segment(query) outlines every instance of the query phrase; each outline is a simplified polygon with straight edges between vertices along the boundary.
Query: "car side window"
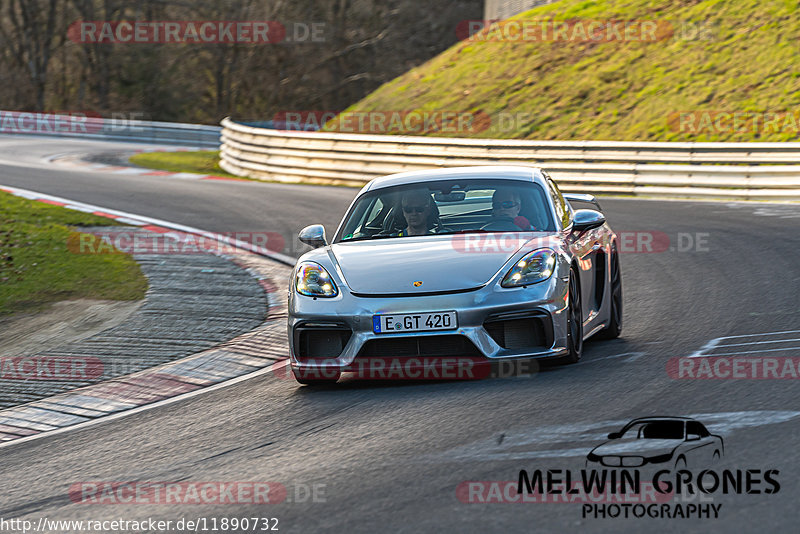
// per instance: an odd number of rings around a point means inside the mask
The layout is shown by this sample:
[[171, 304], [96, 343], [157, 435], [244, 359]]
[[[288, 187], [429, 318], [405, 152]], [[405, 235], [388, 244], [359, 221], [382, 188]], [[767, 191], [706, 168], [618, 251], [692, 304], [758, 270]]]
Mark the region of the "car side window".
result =
[[706, 437], [710, 435], [703, 425], [698, 422], [693, 422], [691, 421], [687, 423], [687, 435], [698, 435], [701, 437]]
[[561, 221], [563, 229], [569, 226], [571, 222], [571, 214], [568, 206], [560, 191], [552, 179], [546, 174], [544, 174], [548, 185], [548, 189], [552, 197], [557, 216]]
[[368, 225], [383, 222], [381, 221], [376, 221], [376, 219], [380, 213], [384, 206], [383, 198], [378, 197], [367, 215], [365, 219], [365, 225]]

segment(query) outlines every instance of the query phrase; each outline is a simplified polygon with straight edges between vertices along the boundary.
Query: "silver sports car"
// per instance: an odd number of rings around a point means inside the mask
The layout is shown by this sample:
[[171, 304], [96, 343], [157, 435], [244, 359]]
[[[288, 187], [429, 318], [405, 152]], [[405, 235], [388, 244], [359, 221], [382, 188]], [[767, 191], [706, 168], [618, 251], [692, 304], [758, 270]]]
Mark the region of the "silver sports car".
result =
[[[343, 372], [358, 372], [366, 361], [380, 360], [399, 377], [425, 378], [414, 369], [425, 368], [432, 359], [445, 366], [449, 359], [465, 358], [472, 362], [494, 362], [509, 359], [552, 359], [560, 363], [576, 363], [581, 357], [584, 339], [596, 334], [612, 339], [620, 334], [622, 323], [622, 286], [616, 234], [609, 228], [595, 198], [589, 195], [563, 195], [544, 169], [494, 166], [454, 168], [397, 174], [372, 180], [357, 194], [329, 244], [322, 225], [311, 225], [301, 231], [300, 240], [316, 248], [300, 257], [293, 271], [289, 299], [289, 339], [292, 371], [300, 383], [336, 382]], [[575, 209], [583, 204], [592, 209]]]

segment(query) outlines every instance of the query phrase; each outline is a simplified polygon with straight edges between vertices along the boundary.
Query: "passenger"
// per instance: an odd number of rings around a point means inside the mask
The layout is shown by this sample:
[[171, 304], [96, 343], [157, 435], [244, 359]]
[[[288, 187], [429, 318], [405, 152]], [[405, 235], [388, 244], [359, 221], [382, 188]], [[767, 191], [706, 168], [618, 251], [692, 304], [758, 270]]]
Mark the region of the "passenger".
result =
[[529, 220], [525, 217], [520, 215], [520, 211], [522, 206], [521, 198], [518, 192], [512, 189], [497, 189], [492, 196], [492, 224], [505, 221], [511, 221], [515, 226], [524, 231], [532, 230], [533, 228]]

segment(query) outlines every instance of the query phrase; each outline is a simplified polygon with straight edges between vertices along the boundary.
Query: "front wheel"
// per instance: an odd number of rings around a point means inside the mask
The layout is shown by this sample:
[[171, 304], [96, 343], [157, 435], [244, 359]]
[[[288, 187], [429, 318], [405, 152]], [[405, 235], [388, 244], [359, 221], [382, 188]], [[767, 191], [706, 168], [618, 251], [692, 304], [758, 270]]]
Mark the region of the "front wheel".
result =
[[611, 294], [609, 315], [610, 315], [608, 326], [598, 333], [597, 337], [601, 339], [614, 339], [620, 336], [622, 328], [623, 298], [622, 295], [622, 279], [618, 252], [614, 250], [611, 257], [610, 282]]
[[581, 359], [583, 346], [583, 325], [580, 290], [577, 275], [573, 270], [570, 274], [567, 313], [567, 344], [568, 354], [555, 362], [560, 365], [577, 363]]

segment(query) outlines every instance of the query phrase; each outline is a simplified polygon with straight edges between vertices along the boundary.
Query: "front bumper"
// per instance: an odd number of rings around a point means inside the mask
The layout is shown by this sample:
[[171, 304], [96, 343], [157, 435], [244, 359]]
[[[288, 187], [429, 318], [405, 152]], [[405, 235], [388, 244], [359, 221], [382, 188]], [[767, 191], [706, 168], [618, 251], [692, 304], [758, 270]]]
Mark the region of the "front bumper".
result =
[[[305, 297], [290, 291], [288, 324], [291, 364], [295, 370], [333, 369], [338, 368], [344, 371], [367, 353], [375, 356], [375, 347], [391, 346], [382, 340], [451, 336], [461, 336], [475, 347], [469, 356], [484, 358], [488, 361], [521, 358], [547, 359], [566, 355], [566, 302], [568, 287], [566, 280], [553, 276], [549, 280], [523, 288], [505, 289], [495, 282], [474, 291], [427, 296], [377, 297], [357, 297], [351, 294], [347, 287], [340, 287], [340, 295], [331, 299]], [[447, 311], [456, 310], [458, 327], [452, 330], [408, 333], [403, 332], [376, 334], [372, 330], [373, 315]], [[501, 339], [505, 347], [498, 342], [497, 321], [525, 320], [531, 317], [542, 324], [546, 342], [530, 346]], [[316, 329], [329, 331], [334, 354], [310, 355], [308, 343], [301, 341], [301, 333]], [[388, 358], [405, 356], [388, 352], [379, 357]], [[430, 355], [422, 353], [414, 356], [423, 358]]]

